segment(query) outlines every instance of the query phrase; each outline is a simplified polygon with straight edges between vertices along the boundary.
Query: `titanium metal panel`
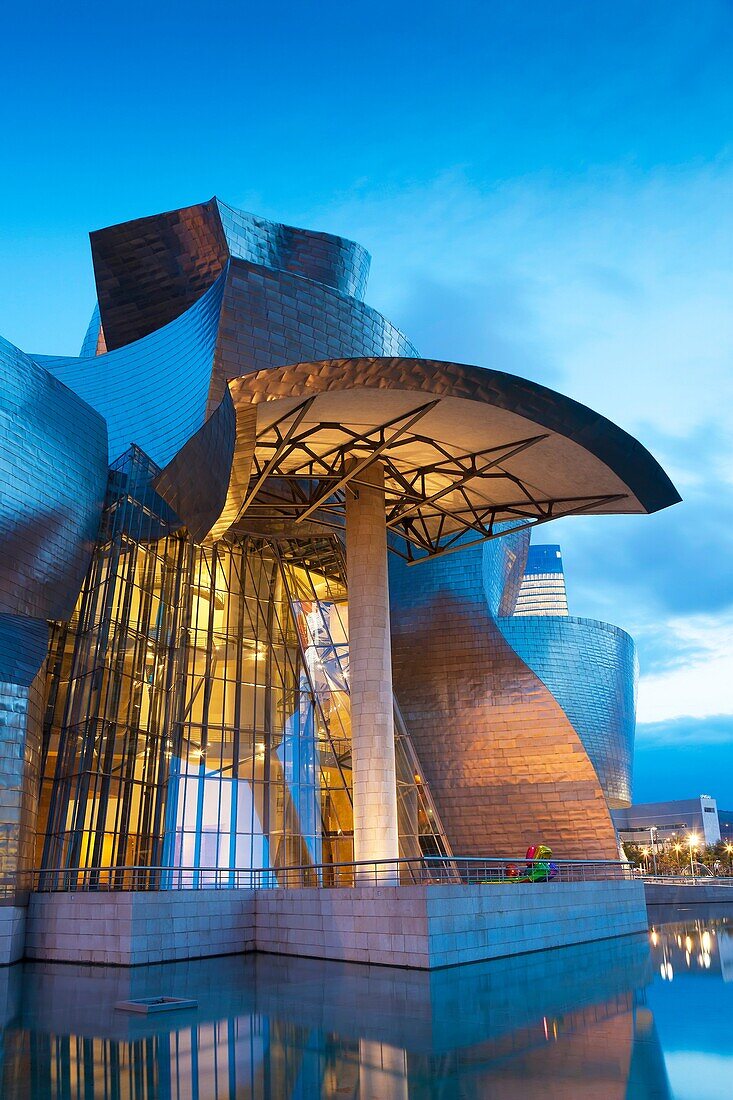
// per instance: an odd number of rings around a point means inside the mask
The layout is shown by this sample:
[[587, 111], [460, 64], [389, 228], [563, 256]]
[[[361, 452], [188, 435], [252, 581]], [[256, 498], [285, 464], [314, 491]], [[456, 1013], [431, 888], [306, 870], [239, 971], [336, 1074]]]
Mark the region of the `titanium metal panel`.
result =
[[617, 858], [615, 833], [597, 775], [575, 729], [548, 689], [507, 643], [489, 612], [483, 589], [482, 545], [410, 567], [392, 557], [390, 570], [394, 687], [453, 852], [476, 856], [488, 851], [513, 857], [521, 856], [531, 843], [547, 843], [560, 858]]
[[206, 203], [124, 223], [92, 233], [90, 238], [100, 312], [107, 348], [116, 349], [136, 341], [169, 324], [192, 306], [220, 275], [228, 259], [228, 248], [214, 199]]
[[160, 466], [165, 466], [186, 441], [201, 427], [204, 421], [218, 329], [225, 273], [214, 284], [192, 307], [171, 323], [135, 343], [89, 359], [39, 356], [34, 357], [106, 418], [109, 429], [109, 461], [115, 461], [133, 442]]
[[[511, 647], [549, 689], [578, 733], [600, 780], [609, 805], [614, 808], [630, 804], [631, 794], [638, 666], [634, 641], [627, 633], [610, 624], [561, 614], [515, 615], [516, 590], [509, 592], [507, 579], [517, 555], [517, 541], [529, 542], [529, 533], [505, 537], [486, 544], [483, 550], [483, 582], [487, 603], [500, 631]], [[547, 568], [540, 561], [537, 568]]]
[[96, 303], [79, 353], [79, 358], [90, 358], [103, 353], [107, 350], [101, 326], [101, 321], [98, 302]]
[[240, 260], [231, 260], [223, 302], [221, 326], [210, 400], [212, 410], [222, 397], [226, 381], [260, 370], [317, 360], [366, 356], [417, 356], [417, 350], [401, 332], [377, 311], [354, 298], [345, 297], [329, 287], [283, 271], [272, 270]]
[[234, 208], [217, 199], [217, 204], [228, 246], [232, 257], [322, 283], [343, 295], [363, 300], [370, 268], [370, 256], [366, 249], [357, 243], [338, 236], [293, 227], [271, 221]]
[[634, 641], [627, 633], [612, 625], [592, 620], [568, 616], [539, 616], [499, 619], [497, 625], [510, 645], [550, 690], [576, 729], [596, 770], [610, 806], [614, 808], [631, 804], [631, 792], [638, 670]]
[[208, 202], [108, 227], [90, 235], [100, 311], [107, 347], [112, 350], [140, 339], [182, 315], [213, 283], [231, 257], [326, 285], [342, 295], [359, 299], [364, 296], [371, 257], [361, 245], [337, 236], [283, 225], [233, 208], [212, 197]]
[[29, 616], [38, 619], [62, 619], [71, 614], [96, 537], [106, 484], [106, 430], [103, 418], [54, 376], [8, 342], [0, 339], [0, 389], [3, 394], [0, 423], [0, 613]]

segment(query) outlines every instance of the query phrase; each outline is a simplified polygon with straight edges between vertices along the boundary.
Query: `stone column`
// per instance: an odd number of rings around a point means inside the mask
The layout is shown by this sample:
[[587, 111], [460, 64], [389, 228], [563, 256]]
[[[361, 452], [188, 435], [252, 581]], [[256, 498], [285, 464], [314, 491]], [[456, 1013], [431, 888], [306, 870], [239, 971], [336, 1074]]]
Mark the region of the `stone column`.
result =
[[393, 860], [399, 856], [394, 733], [384, 480], [382, 463], [375, 462], [358, 474], [358, 485], [346, 485], [346, 536], [349, 625], [350, 702], [351, 708], [354, 850], [356, 860]]

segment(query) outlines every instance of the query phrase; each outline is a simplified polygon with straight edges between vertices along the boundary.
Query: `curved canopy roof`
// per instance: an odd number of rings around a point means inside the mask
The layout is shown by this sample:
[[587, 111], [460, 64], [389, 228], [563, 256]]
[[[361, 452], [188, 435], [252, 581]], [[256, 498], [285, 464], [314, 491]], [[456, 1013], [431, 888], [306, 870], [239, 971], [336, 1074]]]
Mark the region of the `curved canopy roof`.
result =
[[[360, 471], [377, 459], [385, 465], [386, 515], [392, 548], [412, 561], [476, 541], [571, 514], [650, 513], [678, 502], [680, 497], [659, 464], [638, 441], [590, 409], [540, 385], [501, 372], [435, 360], [404, 358], [357, 358], [305, 363], [248, 374], [228, 383], [238, 426], [232, 446], [232, 470], [227, 488], [213, 494], [209, 537], [235, 536], [245, 531], [295, 536], [342, 526], [346, 486], [358, 487]], [[169, 483], [177, 463], [190, 481], [195, 454], [184, 449], [164, 473]]]

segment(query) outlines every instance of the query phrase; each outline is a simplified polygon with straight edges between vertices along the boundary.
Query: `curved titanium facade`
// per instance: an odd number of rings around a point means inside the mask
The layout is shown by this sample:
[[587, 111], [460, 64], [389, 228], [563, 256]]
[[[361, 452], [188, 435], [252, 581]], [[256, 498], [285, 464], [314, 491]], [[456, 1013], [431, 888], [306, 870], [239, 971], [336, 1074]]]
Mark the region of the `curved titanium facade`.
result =
[[269, 270], [276, 270], [329, 287], [340, 295], [362, 300], [369, 271], [369, 256], [364, 247], [340, 237], [287, 226], [237, 210], [213, 198], [205, 203], [128, 222], [92, 233], [90, 237], [102, 326], [107, 348], [116, 348], [141, 338], [171, 322], [193, 304], [215, 281], [230, 258]]
[[0, 412], [0, 628], [0, 893], [22, 889], [22, 881], [15, 875], [32, 867], [41, 755], [43, 702], [45, 686], [44, 665], [48, 644], [48, 620], [69, 617], [90, 559], [98, 528], [106, 478], [106, 431], [103, 419], [54, 377], [13, 346], [0, 339], [0, 392], [4, 395]]
[[483, 586], [481, 545], [410, 568], [393, 558], [390, 564], [390, 583], [394, 688], [453, 850], [474, 856], [490, 851], [518, 857], [533, 843], [547, 842], [560, 858], [617, 858], [615, 833], [599, 780], [575, 729], [554, 696], [508, 644], [489, 612]]
[[[632, 699], [616, 690], [633, 656], [623, 634], [569, 619], [540, 635], [529, 618], [509, 627], [526, 559], [526, 534], [505, 535], [502, 554], [460, 542], [498, 536], [503, 521], [522, 526], [578, 512], [651, 512], [679, 499], [664, 472], [641, 444], [588, 408], [533, 383], [495, 370], [421, 359], [407, 337], [364, 302], [369, 253], [346, 238], [271, 223], [214, 200], [108, 228], [91, 235], [98, 302], [79, 357], [27, 356], [1, 343], [0, 365], [10, 413], [3, 422], [5, 493], [0, 514], [0, 645], [15, 681], [0, 702], [10, 756], [0, 755], [0, 823], [21, 820], [12, 851], [17, 867], [26, 860], [35, 819], [39, 761], [43, 760], [38, 836], [45, 867], [195, 866], [196, 871], [350, 859], [354, 825], [375, 809], [366, 794], [353, 814], [351, 780], [365, 742], [351, 719], [347, 588], [339, 531], [346, 496], [356, 503], [361, 472], [378, 461], [384, 472], [385, 520], [392, 550], [435, 559], [413, 570], [395, 561], [392, 583], [398, 829], [402, 853], [521, 854], [531, 842], [547, 841], [559, 857], [615, 857], [615, 837], [603, 791], [622, 799]], [[44, 648], [48, 619], [52, 625], [50, 654], [43, 669], [36, 658]], [[40, 713], [44, 687], [47, 701], [42, 738]]]
[[550, 690], [577, 732], [596, 770], [609, 805], [614, 808], [630, 804], [635, 726], [638, 665], [634, 641], [625, 631], [604, 622], [564, 615], [513, 615], [518, 589], [515, 582], [511, 589], [505, 583], [513, 561], [526, 561], [529, 532], [488, 542], [483, 549], [483, 580], [487, 601], [499, 629], [510, 646]]
[[326, 285], [294, 275], [289, 272], [260, 267], [241, 260], [231, 259], [222, 311], [222, 323], [211, 393], [210, 408], [221, 399], [226, 381], [256, 371], [296, 363], [344, 357], [368, 356], [417, 355], [417, 351], [407, 338], [378, 312], [357, 299], [344, 296]]
[[225, 276], [223, 274], [190, 309], [162, 328], [134, 343], [92, 358], [35, 356], [36, 360], [82, 397], [107, 420], [109, 434], [109, 462], [116, 461], [133, 443], [141, 448], [159, 465], [164, 466], [204, 422], [219, 324]]
[[338, 236], [283, 225], [236, 209], [216, 199], [217, 208], [232, 257], [271, 269], [284, 271], [328, 286], [345, 296], [364, 300], [370, 266], [370, 256], [366, 249], [357, 243]]
[[499, 619], [498, 626], [508, 643], [551, 691], [578, 733], [596, 771], [609, 804], [613, 808], [630, 805], [638, 670], [634, 640], [626, 633], [611, 625], [582, 617], [538, 617]]
[[99, 300], [78, 358], [35, 356], [36, 360], [74, 390], [105, 417], [109, 426], [109, 459], [114, 462], [133, 443], [163, 467], [201, 427], [223, 399], [227, 381], [252, 371], [303, 361], [345, 356], [416, 355], [413, 345], [387, 319], [361, 301], [370, 260], [363, 247], [338, 237], [281, 226], [223, 206], [223, 225], [216, 199], [207, 204], [136, 221], [91, 234]]
[[0, 389], [3, 399], [0, 422], [2, 493], [0, 497], [0, 613], [23, 615], [41, 619], [63, 619], [70, 615], [87, 567], [98, 528], [106, 482], [106, 426], [101, 416], [44, 368], [10, 344], [0, 338]]

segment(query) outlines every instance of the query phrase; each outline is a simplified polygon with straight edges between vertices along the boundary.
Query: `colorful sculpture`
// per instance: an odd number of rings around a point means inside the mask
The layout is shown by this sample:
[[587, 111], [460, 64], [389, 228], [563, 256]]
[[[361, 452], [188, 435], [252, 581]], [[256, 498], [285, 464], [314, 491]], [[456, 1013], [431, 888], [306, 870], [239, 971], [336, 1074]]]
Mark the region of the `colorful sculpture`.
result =
[[527, 861], [526, 866], [522, 868], [515, 864], [508, 864], [506, 874], [510, 880], [518, 882], [545, 882], [550, 881], [557, 877], [559, 870], [558, 865], [550, 860], [552, 852], [548, 846], [540, 844], [530, 846], [527, 850], [525, 857]]

